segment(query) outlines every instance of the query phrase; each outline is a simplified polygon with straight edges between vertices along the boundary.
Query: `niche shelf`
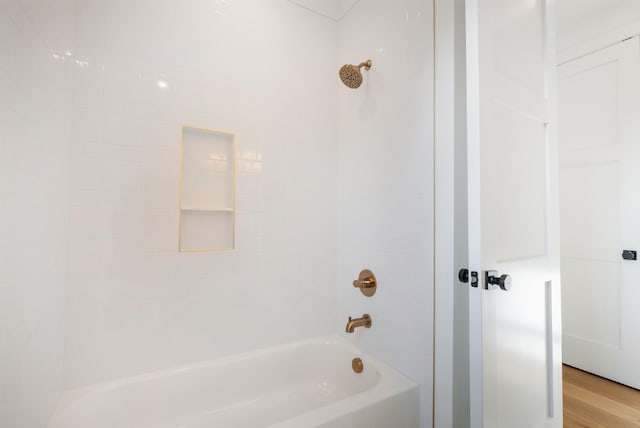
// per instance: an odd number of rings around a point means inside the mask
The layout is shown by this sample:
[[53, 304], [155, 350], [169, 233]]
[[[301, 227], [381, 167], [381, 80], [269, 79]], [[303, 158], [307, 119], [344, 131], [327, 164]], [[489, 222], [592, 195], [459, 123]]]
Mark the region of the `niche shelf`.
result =
[[180, 209], [183, 211], [195, 211], [216, 212], [232, 212], [235, 210], [232, 208], [216, 208], [204, 207], [188, 206], [184, 206]]
[[235, 248], [235, 134], [230, 132], [201, 128], [186, 125], [182, 127], [179, 211], [179, 252], [190, 252], [229, 251]]

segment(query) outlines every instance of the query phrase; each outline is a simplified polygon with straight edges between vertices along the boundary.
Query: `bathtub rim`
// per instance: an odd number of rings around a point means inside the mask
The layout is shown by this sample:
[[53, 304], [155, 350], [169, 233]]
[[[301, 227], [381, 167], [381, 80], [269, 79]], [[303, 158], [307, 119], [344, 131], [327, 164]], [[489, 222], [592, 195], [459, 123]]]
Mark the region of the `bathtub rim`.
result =
[[372, 366], [378, 371], [379, 379], [372, 387], [355, 393], [335, 402], [327, 404], [301, 414], [274, 423], [269, 427], [286, 428], [300, 426], [313, 426], [308, 423], [322, 424], [366, 407], [372, 404], [412, 390], [419, 390], [418, 384], [409, 379], [392, 367], [360, 349], [346, 339], [336, 334], [330, 334], [286, 343], [197, 362], [101, 382], [95, 384], [64, 390], [45, 427], [55, 427], [54, 422], [60, 417], [64, 417], [67, 409], [83, 399], [133, 384], [179, 375], [184, 373], [215, 368], [301, 348], [311, 345], [326, 345], [340, 347], [363, 359], [366, 365]]

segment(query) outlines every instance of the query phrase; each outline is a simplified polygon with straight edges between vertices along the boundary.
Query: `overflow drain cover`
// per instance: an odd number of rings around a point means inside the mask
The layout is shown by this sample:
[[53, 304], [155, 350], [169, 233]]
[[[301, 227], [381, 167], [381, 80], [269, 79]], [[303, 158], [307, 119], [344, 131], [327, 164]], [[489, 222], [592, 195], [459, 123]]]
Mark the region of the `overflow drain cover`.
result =
[[355, 373], [361, 373], [363, 370], [364, 366], [362, 360], [359, 358], [354, 358], [352, 361], [352, 368]]

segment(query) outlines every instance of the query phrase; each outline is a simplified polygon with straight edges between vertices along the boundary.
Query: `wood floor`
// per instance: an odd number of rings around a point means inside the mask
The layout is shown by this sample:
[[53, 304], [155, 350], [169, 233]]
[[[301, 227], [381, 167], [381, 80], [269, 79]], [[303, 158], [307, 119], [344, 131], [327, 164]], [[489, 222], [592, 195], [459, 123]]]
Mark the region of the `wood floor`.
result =
[[613, 428], [640, 427], [640, 391], [616, 383], [567, 366], [563, 366], [564, 428]]

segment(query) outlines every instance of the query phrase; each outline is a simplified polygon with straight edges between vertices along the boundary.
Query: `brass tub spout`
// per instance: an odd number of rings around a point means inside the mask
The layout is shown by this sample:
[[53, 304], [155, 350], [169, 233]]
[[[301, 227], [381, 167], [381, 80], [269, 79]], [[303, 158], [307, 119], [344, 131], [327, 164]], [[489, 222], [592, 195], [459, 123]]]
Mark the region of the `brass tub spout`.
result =
[[348, 333], [353, 333], [357, 327], [361, 327], [370, 328], [372, 324], [371, 318], [369, 314], [365, 314], [360, 318], [355, 318], [349, 317], [345, 330]]

